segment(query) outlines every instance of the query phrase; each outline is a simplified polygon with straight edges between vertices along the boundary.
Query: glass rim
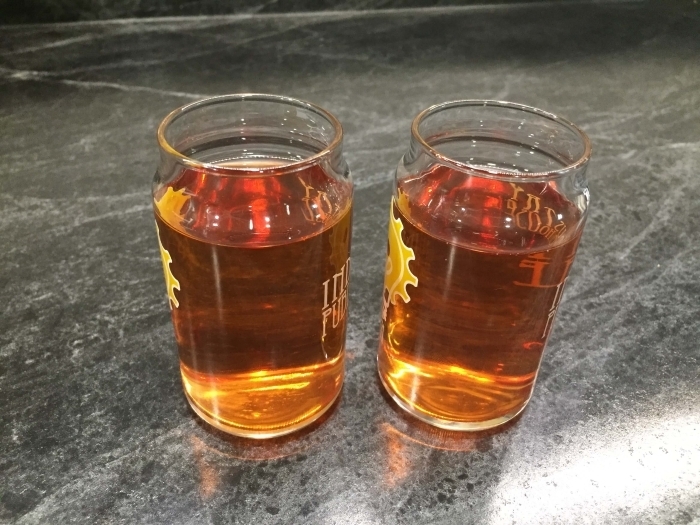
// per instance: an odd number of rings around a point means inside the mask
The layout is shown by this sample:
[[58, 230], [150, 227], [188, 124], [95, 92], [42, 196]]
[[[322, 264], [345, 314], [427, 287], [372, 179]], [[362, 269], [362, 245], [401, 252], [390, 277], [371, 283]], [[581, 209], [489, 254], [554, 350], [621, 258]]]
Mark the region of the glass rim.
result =
[[[411, 126], [411, 134], [427, 152], [431, 156], [440, 162], [453, 167], [461, 171], [466, 170], [479, 173], [486, 177], [491, 177], [513, 179], [549, 179], [565, 175], [586, 165], [591, 157], [592, 147], [589, 137], [583, 130], [570, 121], [554, 114], [528, 105], [505, 101], [483, 99], [463, 99], [436, 104], [421, 111], [413, 120]], [[553, 170], [534, 172], [520, 173], [497, 168], [497, 167], [486, 169], [482, 166], [456, 160], [439, 152], [428, 143], [419, 131], [419, 127], [426, 118], [441, 111], [457, 107], [466, 107], [469, 106], [477, 106], [503, 108], [521, 111], [539, 116], [563, 126], [576, 134], [583, 144], [583, 152], [577, 159], [563, 167]]]
[[[174, 157], [180, 162], [188, 167], [201, 169], [214, 173], [235, 175], [248, 174], [272, 174], [282, 171], [295, 171], [316, 163], [320, 159], [333, 151], [342, 143], [343, 132], [341, 123], [333, 114], [318, 105], [299, 99], [280, 95], [257, 93], [236, 93], [204, 98], [184, 105], [172, 111], [162, 120], [157, 129], [156, 136], [161, 150]], [[334, 135], [330, 143], [320, 151], [302, 159], [278, 165], [261, 167], [237, 166], [225, 166], [213, 163], [200, 161], [181, 153], [166, 139], [165, 134], [168, 128], [177, 120], [185, 115], [211, 105], [244, 101], [254, 101], [280, 103], [304, 109], [321, 116], [333, 126]]]

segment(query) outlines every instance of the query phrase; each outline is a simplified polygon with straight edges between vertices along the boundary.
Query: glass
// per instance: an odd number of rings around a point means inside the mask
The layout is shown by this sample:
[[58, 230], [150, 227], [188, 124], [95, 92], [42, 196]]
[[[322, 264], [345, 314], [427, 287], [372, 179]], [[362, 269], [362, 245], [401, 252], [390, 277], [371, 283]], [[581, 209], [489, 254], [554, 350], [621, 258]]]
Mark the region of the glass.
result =
[[178, 348], [184, 390], [191, 407], [204, 420], [223, 431], [244, 437], [267, 438], [285, 434], [310, 424], [330, 407], [340, 392], [343, 380], [353, 185], [342, 152], [342, 130], [339, 122], [329, 112], [303, 101], [274, 95], [226, 95], [200, 101], [172, 111], [161, 123], [157, 135], [162, 157], [153, 184], [154, 210], [167, 291]]
[[503, 424], [523, 410], [531, 396], [544, 350], [585, 222], [589, 200], [585, 171], [592, 151], [588, 138], [578, 127], [550, 113], [514, 103], [466, 100], [440, 104], [421, 112], [412, 123], [410, 147], [397, 168], [391, 212], [378, 366], [380, 378], [387, 391], [404, 410], [435, 426], [456, 430], [480, 430]]

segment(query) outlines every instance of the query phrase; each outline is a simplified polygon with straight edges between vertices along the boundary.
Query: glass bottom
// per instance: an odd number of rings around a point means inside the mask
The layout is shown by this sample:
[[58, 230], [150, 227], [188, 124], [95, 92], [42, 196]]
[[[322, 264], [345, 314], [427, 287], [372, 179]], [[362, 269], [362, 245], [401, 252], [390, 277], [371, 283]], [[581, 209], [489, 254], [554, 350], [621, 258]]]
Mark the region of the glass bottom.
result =
[[188, 402], [193, 411], [204, 421], [216, 429], [235, 436], [253, 439], [268, 439], [283, 436], [299, 430], [313, 423], [326, 413], [335, 402], [342, 390], [342, 382], [341, 387], [331, 401], [325, 406], [306, 419], [296, 421], [292, 424], [273, 429], [259, 430], [243, 427], [229, 425], [210, 416], [202, 409], [197, 404], [184, 389], [184, 392]]
[[378, 374], [383, 387], [388, 394], [401, 409], [416, 418], [432, 426], [446, 430], [468, 432], [473, 432], [487, 430], [504, 424], [511, 420], [521, 413], [526, 407], [531, 397], [532, 393], [522, 405], [502, 416], [484, 421], [468, 421], [470, 422], [440, 419], [425, 413], [412, 406], [395, 393], [391, 387], [386, 383], [379, 369]]

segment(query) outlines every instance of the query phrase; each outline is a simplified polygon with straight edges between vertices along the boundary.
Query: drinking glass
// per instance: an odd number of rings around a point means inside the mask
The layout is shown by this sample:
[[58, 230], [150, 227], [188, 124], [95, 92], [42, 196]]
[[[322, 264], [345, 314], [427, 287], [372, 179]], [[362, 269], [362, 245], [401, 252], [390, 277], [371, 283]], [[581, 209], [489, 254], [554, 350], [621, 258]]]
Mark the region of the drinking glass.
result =
[[589, 200], [585, 173], [592, 149], [588, 138], [577, 126], [550, 113], [524, 105], [494, 101], [465, 100], [439, 104], [421, 112], [412, 123], [409, 149], [400, 162], [396, 173], [390, 220], [378, 369], [384, 388], [404, 410], [437, 427], [458, 430], [481, 430], [503, 424], [523, 410], [530, 399], [545, 347], [585, 223]]
[[343, 133], [338, 119], [322, 108], [300, 100], [272, 95], [243, 94], [216, 97], [189, 104], [170, 113], [159, 126], [157, 135], [161, 156], [153, 184], [155, 219], [185, 394], [193, 410], [209, 424], [232, 434], [254, 438], [266, 438], [289, 433], [314, 421], [332, 405], [342, 387], [347, 311], [347, 295], [353, 185], [342, 151]]

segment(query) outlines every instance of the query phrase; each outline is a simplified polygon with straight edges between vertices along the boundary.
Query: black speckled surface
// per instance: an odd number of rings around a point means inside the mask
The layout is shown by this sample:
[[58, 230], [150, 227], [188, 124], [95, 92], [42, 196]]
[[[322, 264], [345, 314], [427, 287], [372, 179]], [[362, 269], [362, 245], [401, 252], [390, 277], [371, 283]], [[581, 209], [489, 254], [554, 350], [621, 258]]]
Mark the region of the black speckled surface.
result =
[[[546, 5], [502, 8], [190, 19], [0, 29], [0, 522], [28, 524], [71, 523], [442, 524], [699, 524], [700, 512], [700, 18], [696, 12], [657, 11], [639, 4]], [[276, 92], [311, 100], [332, 110], [346, 125], [345, 149], [357, 183], [346, 386], [336, 407], [313, 430], [266, 443], [232, 439], [210, 430], [191, 413], [182, 394], [149, 197], [150, 181], [157, 162], [154, 127], [169, 110], [198, 97], [237, 91]], [[522, 417], [497, 432], [458, 436], [427, 428], [401, 415], [384, 397], [376, 380], [375, 359], [391, 173], [407, 144], [409, 120], [421, 109], [439, 101], [464, 97], [509, 99], [554, 111], [583, 126], [595, 145], [590, 169], [591, 213], [532, 400]]]
[[[435, 6], [439, 7], [454, 6], [535, 2], [539, 0], [20, 0], [7, 0], [0, 3], [0, 23], [35, 23], [101, 20], [119, 18], [173, 16], [302, 12], [337, 10], [355, 10], [390, 9]], [[678, 2], [690, 2], [693, 0], [674, 0]]]

